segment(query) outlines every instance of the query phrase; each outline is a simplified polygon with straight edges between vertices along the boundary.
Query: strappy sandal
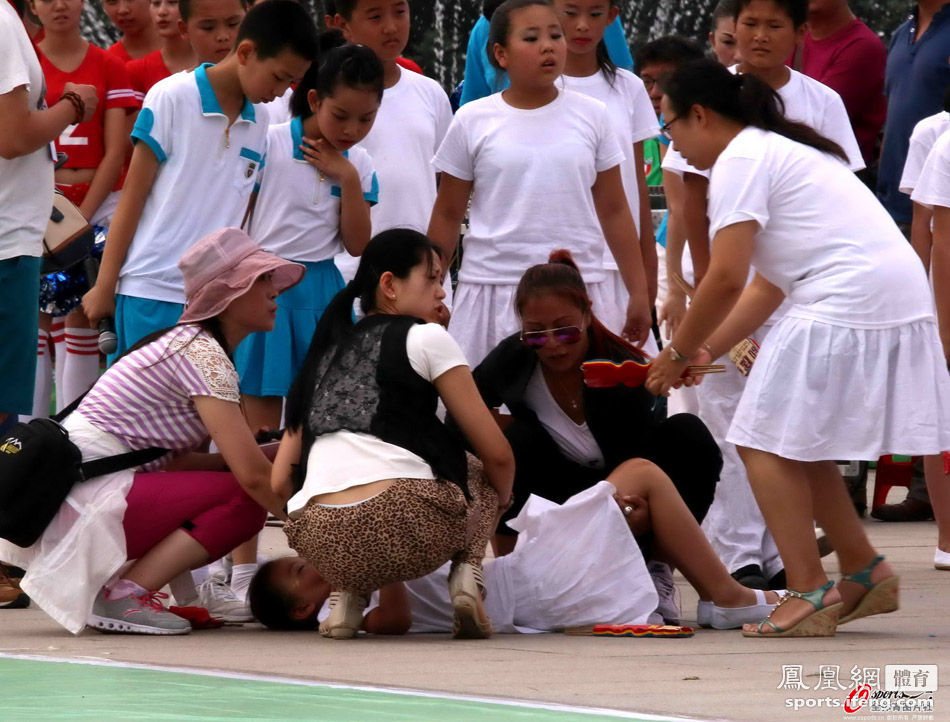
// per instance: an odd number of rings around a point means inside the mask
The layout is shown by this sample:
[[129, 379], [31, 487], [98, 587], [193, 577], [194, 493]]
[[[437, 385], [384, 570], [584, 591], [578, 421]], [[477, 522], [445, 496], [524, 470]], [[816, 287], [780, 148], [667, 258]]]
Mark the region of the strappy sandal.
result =
[[[743, 630], [742, 634], [746, 637], [819, 637], [834, 636], [839, 614], [843, 604], [838, 602], [827, 605], [822, 604], [825, 595], [835, 584], [829, 580], [825, 585], [809, 592], [800, 592], [788, 589], [776, 608], [777, 609], [785, 602], [793, 598], [803, 599], [815, 607], [815, 611], [804, 618], [788, 629], [783, 629], [774, 624], [769, 617], [758, 623], [755, 631]], [[763, 625], [768, 625], [772, 631], [763, 631]]]
[[484, 608], [483, 601], [486, 591], [482, 567], [466, 562], [455, 565], [450, 574], [448, 582], [451, 602], [454, 610], [454, 639], [486, 639], [490, 637], [493, 630]]
[[848, 575], [842, 575], [842, 581], [848, 581], [860, 584], [868, 590], [861, 598], [852, 611], [846, 615], [841, 617], [838, 623], [843, 624], [868, 616], [896, 611], [899, 607], [899, 576], [895, 574], [882, 580], [875, 585], [871, 580], [871, 573], [874, 567], [884, 560], [885, 556], [877, 556], [867, 567], [856, 573]]

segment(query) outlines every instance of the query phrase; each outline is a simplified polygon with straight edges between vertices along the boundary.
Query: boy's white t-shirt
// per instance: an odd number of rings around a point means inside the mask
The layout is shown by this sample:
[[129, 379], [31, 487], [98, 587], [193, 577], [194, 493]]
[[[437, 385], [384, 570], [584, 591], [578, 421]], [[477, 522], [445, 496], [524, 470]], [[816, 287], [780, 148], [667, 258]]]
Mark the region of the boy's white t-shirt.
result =
[[[28, 154], [12, 159], [0, 158], [0, 260], [22, 256], [39, 257], [42, 252], [42, 241], [50, 216], [53, 201], [54, 175], [51, 146], [47, 144]], [[0, 95], [5, 95], [21, 87], [26, 86], [29, 111], [45, 109], [46, 86], [39, 61], [21, 20], [9, 3], [3, 2], [0, 6]]]
[[437, 82], [420, 74], [400, 68], [400, 77], [396, 84], [386, 89], [372, 128], [360, 145], [368, 151], [373, 160], [380, 183], [379, 203], [371, 210], [373, 235], [392, 228], [411, 228], [424, 234], [427, 230], [437, 192], [436, 171], [432, 164], [432, 158], [442, 141], [452, 119], [451, 105], [445, 92]]
[[469, 230], [464, 239], [464, 253], [458, 280], [466, 283], [516, 285], [527, 267], [546, 262], [552, 250], [563, 248], [570, 250], [586, 283], [603, 281], [603, 250], [605, 241], [595, 210], [591, 189], [599, 173], [624, 162], [624, 154], [612, 128], [605, 104], [572, 90], [559, 89], [557, 98], [543, 107], [529, 110], [513, 108], [499, 93], [468, 103], [458, 111], [434, 160], [437, 169], [463, 180], [473, 181]]
[[790, 68], [790, 80], [777, 91], [785, 106], [785, 114], [788, 119], [806, 124], [825, 137], [837, 143], [845, 152], [849, 160], [848, 165], [852, 171], [858, 171], [866, 167], [843, 102], [837, 92], [818, 81]]
[[265, 104], [267, 108], [269, 120], [271, 126], [282, 124], [290, 121], [293, 116], [290, 107], [290, 103], [295, 89], [291, 87], [281, 96]]
[[132, 132], [133, 142], [146, 144], [159, 160], [159, 167], [121, 270], [117, 292], [125, 295], [174, 303], [185, 303], [184, 282], [177, 265], [184, 252], [205, 235], [222, 228], [241, 225], [249, 199], [264, 163], [268, 118], [265, 106], [246, 101], [241, 113], [230, 127], [207, 78], [207, 63], [190, 72], [180, 72], [160, 81], [148, 91]]
[[712, 168], [709, 199], [710, 237], [729, 225], [752, 220], [758, 224], [751, 263], [758, 272], [786, 294], [791, 304], [787, 315], [852, 328], [888, 328], [934, 316], [922, 264], [875, 195], [841, 162], [827, 154], [771, 132], [747, 127], [731, 141]]
[[[614, 77], [610, 78], [601, 71], [589, 76], [581, 77], [562, 75], [559, 83], [567, 89], [595, 98], [605, 104], [612, 127], [618, 139], [625, 158], [621, 166], [622, 183], [639, 234], [641, 226], [638, 179], [633, 145], [657, 136], [659, 128], [651, 101], [642, 81], [631, 72], [618, 68]], [[617, 266], [608, 250], [604, 256], [605, 268], [616, 270]]]
[[[286, 259], [307, 262], [330, 260], [344, 248], [340, 227], [341, 189], [332, 178], [321, 179], [319, 171], [307, 161], [299, 147], [303, 137], [303, 123], [298, 116], [287, 123], [270, 127], [267, 137], [266, 167], [261, 175], [260, 189], [249, 233], [264, 249]], [[375, 205], [379, 194], [379, 186], [370, 156], [362, 147], [354, 146], [343, 153], [359, 173], [364, 200]]]
[[935, 206], [950, 207], [950, 130], [943, 133], [936, 141], [927, 157], [911, 195], [912, 201], [931, 209]]
[[[347, 431], [337, 431], [317, 438], [312, 445], [308, 457], [307, 474], [302, 489], [288, 501], [288, 513], [292, 515], [305, 507], [312, 497], [386, 479], [435, 479], [432, 468], [422, 457], [402, 447], [388, 443], [372, 435]], [[413, 325], [407, 334], [406, 349], [411, 368], [425, 380], [434, 381], [448, 371], [459, 366], [468, 366], [468, 362], [457, 343], [442, 326], [432, 323]]]
[[943, 111], [918, 121], [913, 131], [909, 142], [908, 151], [899, 187], [900, 191], [908, 195], [913, 194], [925, 164], [936, 142], [950, 127], [950, 113]]

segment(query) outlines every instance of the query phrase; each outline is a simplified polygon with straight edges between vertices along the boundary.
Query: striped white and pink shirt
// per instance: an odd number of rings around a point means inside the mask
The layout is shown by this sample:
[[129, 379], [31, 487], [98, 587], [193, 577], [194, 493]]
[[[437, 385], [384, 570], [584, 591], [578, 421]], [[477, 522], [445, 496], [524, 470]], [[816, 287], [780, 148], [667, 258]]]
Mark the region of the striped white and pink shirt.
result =
[[[199, 395], [240, 403], [238, 376], [233, 364], [217, 341], [197, 325], [177, 326], [153, 342], [124, 356], [108, 369], [83, 400], [77, 410], [96, 427], [117, 437], [133, 449], [160, 447], [178, 453], [194, 450], [209, 436], [192, 400]], [[163, 465], [154, 461], [148, 468]]]

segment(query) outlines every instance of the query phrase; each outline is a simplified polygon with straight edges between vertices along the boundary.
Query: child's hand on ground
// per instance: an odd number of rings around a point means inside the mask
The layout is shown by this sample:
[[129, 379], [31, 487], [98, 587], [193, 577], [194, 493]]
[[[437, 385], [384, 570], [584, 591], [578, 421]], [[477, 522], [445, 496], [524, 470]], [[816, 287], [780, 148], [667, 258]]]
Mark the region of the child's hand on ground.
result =
[[348, 173], [356, 173], [355, 168], [345, 156], [324, 139], [311, 139], [304, 136], [300, 148], [308, 162], [318, 170], [322, 177], [330, 178], [341, 184]]

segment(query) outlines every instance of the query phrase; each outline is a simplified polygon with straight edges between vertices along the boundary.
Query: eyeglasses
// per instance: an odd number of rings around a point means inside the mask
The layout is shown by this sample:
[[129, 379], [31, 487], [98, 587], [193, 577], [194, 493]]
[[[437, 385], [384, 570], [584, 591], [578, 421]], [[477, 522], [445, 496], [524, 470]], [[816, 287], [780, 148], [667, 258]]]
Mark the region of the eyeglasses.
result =
[[522, 331], [520, 338], [523, 344], [528, 347], [534, 349], [539, 349], [543, 347], [548, 343], [549, 339], [553, 339], [562, 344], [571, 345], [578, 343], [581, 339], [583, 333], [582, 329], [576, 326], [566, 326], [564, 327], [534, 331]]
[[673, 140], [670, 131], [671, 125], [681, 118], [678, 116], [664, 123], [660, 128], [660, 134], [666, 139], [671, 141]]

